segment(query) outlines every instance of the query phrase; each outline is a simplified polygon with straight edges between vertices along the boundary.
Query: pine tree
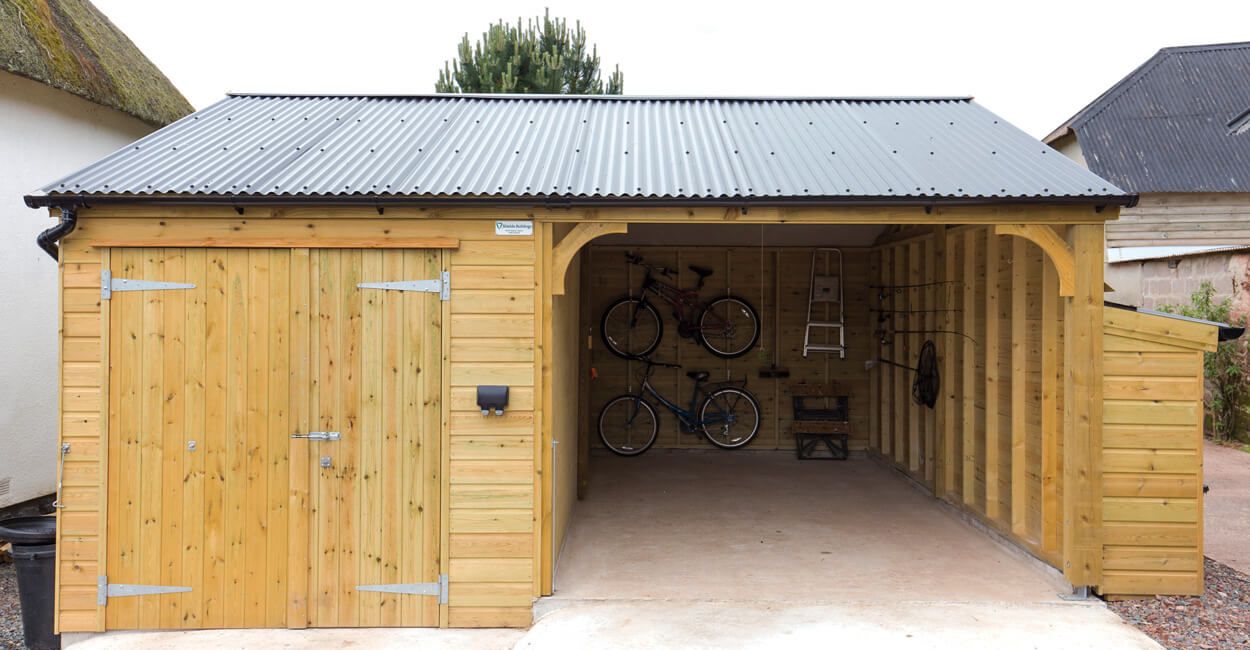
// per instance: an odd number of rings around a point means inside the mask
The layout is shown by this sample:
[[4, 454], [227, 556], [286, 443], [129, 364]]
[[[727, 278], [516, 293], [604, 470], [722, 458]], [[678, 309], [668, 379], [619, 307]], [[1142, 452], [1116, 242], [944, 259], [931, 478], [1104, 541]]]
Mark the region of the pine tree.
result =
[[552, 19], [547, 11], [541, 19], [531, 19], [523, 26], [519, 18], [514, 26], [501, 21], [491, 25], [476, 44], [471, 44], [467, 32], [459, 43], [457, 59], [446, 63], [435, 86], [437, 93], [529, 93], [552, 94], [623, 94], [623, 77], [618, 65], [604, 84], [600, 71], [600, 60], [594, 45], [587, 54], [585, 32], [578, 21], [571, 30], [563, 18]]

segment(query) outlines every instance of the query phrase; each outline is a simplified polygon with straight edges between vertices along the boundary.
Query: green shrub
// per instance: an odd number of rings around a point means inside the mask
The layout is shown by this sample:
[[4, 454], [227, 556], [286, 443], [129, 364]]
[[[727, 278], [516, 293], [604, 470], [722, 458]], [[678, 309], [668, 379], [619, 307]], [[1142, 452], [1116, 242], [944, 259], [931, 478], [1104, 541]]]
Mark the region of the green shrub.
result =
[[[1204, 367], [1208, 411], [1210, 418], [1210, 433], [1217, 442], [1246, 439], [1245, 427], [1247, 408], [1250, 403], [1250, 386], [1247, 379], [1248, 356], [1246, 343], [1240, 339], [1219, 344], [1217, 351], [1205, 354]], [[1208, 281], [1204, 281], [1198, 290], [1192, 294], [1189, 305], [1168, 305], [1161, 307], [1162, 311], [1200, 319], [1244, 327], [1247, 322], [1244, 316], [1233, 317], [1231, 313], [1231, 298], [1216, 302], [1214, 286]]]

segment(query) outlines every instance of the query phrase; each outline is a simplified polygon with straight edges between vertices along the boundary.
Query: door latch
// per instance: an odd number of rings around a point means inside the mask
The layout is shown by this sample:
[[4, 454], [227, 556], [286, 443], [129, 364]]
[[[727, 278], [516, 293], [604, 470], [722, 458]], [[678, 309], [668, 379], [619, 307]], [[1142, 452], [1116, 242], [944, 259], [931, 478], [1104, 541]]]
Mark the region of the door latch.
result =
[[321, 456], [319, 463], [321, 468], [327, 468], [327, 469], [332, 467], [332, 460], [330, 456]]
[[322, 441], [336, 441], [340, 440], [341, 436], [340, 432], [334, 431], [315, 431], [304, 434], [293, 434], [289, 437], [293, 439], [304, 439]]

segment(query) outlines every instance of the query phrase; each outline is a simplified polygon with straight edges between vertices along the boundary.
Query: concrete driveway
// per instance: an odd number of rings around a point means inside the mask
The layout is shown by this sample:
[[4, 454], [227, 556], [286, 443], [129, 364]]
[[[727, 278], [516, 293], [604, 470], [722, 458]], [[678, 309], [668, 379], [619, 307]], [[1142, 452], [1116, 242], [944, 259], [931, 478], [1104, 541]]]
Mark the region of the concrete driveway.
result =
[[1244, 573], [1250, 573], [1250, 454], [1236, 449], [1217, 445], [1207, 442], [1204, 447], [1204, 482], [1211, 488], [1204, 500], [1204, 532], [1205, 554], [1211, 558]]

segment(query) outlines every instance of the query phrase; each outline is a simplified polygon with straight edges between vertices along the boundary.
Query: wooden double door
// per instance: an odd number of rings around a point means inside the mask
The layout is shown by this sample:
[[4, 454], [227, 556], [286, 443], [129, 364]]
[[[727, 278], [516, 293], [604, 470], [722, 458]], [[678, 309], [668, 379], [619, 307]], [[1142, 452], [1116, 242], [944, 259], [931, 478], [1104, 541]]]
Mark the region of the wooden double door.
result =
[[[114, 249], [109, 252], [103, 312], [108, 325], [106, 585], [101, 586], [108, 629], [343, 626], [437, 626], [440, 618], [440, 569], [442, 303], [438, 292], [402, 289], [406, 283], [439, 279], [444, 265], [439, 250], [199, 249]], [[361, 288], [362, 283], [388, 283], [382, 288]]]

